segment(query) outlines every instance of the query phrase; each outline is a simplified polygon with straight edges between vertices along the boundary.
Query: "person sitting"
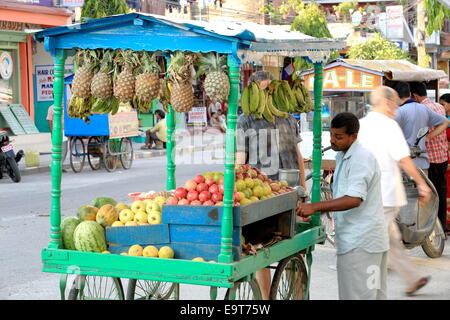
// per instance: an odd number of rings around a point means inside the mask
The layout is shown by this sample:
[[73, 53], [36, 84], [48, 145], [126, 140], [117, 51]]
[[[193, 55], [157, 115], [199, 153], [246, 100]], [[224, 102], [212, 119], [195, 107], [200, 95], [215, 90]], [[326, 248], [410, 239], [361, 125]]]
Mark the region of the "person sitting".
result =
[[225, 129], [227, 128], [226, 121], [226, 117], [221, 108], [217, 111], [218, 117], [221, 123]]
[[[163, 149], [167, 141], [167, 127], [166, 123], [165, 114], [162, 110], [157, 110], [155, 113], [157, 121], [156, 125], [152, 128], [146, 131], [146, 138], [145, 145], [140, 148], [142, 149]], [[156, 145], [153, 148], [153, 142]]]
[[211, 119], [210, 121], [211, 127], [219, 130], [222, 132], [226, 132], [226, 129], [223, 123], [219, 117], [219, 115], [217, 112], [213, 112], [212, 114], [211, 112]]

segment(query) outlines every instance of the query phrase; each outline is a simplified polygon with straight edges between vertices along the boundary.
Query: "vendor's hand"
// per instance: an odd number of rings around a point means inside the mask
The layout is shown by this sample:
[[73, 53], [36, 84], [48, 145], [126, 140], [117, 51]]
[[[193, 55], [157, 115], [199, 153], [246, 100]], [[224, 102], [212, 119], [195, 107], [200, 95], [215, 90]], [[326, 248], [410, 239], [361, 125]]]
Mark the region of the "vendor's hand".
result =
[[299, 216], [303, 217], [307, 217], [314, 214], [316, 211], [314, 208], [314, 204], [300, 203], [297, 206], [296, 210], [296, 214]]
[[431, 195], [432, 191], [431, 190], [428, 186], [427, 184], [422, 184], [417, 186], [418, 187], [419, 199], [419, 205], [420, 207], [424, 207], [429, 200], [431, 199]]

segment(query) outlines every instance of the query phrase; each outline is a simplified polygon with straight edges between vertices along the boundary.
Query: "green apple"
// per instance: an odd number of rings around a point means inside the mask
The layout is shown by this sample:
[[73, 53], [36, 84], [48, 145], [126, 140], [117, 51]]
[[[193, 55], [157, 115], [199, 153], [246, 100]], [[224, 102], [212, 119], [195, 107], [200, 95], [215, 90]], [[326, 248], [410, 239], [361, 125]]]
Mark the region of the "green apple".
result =
[[134, 216], [134, 221], [138, 223], [141, 222], [141, 223], [149, 221], [148, 220], [148, 216], [146, 212], [144, 211], [138, 211]]
[[131, 210], [135, 213], [136, 213], [140, 211], [145, 211], [146, 205], [143, 201], [134, 201], [131, 206]]
[[158, 212], [153, 211], [149, 213], [147, 219], [148, 223], [152, 225], [159, 224], [161, 224], [162, 218], [161, 219], [161, 214]]
[[155, 198], [155, 201], [162, 207], [166, 202], [166, 198], [162, 196], [159, 196]]
[[119, 220], [123, 223], [125, 223], [129, 221], [133, 221], [134, 219], [134, 212], [130, 209], [123, 209], [119, 214]]
[[165, 258], [170, 259], [174, 258], [174, 253], [173, 249], [167, 246], [166, 246], [159, 248], [158, 257], [161, 258]]

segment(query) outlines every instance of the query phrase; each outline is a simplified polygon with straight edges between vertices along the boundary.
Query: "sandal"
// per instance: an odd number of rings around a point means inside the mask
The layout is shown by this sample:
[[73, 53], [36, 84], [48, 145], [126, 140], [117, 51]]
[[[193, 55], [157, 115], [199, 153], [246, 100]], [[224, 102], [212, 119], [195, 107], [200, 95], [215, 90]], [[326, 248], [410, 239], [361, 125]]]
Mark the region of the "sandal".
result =
[[411, 296], [421, 288], [425, 286], [429, 281], [431, 278], [431, 276], [426, 276], [428, 277], [424, 277], [418, 280], [414, 286], [406, 291], [406, 295]]

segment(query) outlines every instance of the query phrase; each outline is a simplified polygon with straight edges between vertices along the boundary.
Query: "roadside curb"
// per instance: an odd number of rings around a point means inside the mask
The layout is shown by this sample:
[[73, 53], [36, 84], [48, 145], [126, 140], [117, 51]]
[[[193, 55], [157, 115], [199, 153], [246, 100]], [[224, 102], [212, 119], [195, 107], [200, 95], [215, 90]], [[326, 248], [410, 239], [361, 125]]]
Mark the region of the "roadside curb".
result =
[[[139, 150], [134, 150], [133, 160], [147, 159], [149, 158], [165, 156], [167, 153], [165, 149], [163, 150], [151, 150], [147, 151]], [[224, 144], [216, 144], [218, 145], [196, 146], [189, 146], [176, 149], [177, 152], [189, 152], [189, 153], [201, 151], [210, 151], [224, 148]], [[50, 164], [37, 167], [30, 167], [20, 168], [20, 172], [22, 176], [30, 175], [32, 174], [50, 172]], [[64, 164], [62, 169], [72, 172], [70, 164]]]

